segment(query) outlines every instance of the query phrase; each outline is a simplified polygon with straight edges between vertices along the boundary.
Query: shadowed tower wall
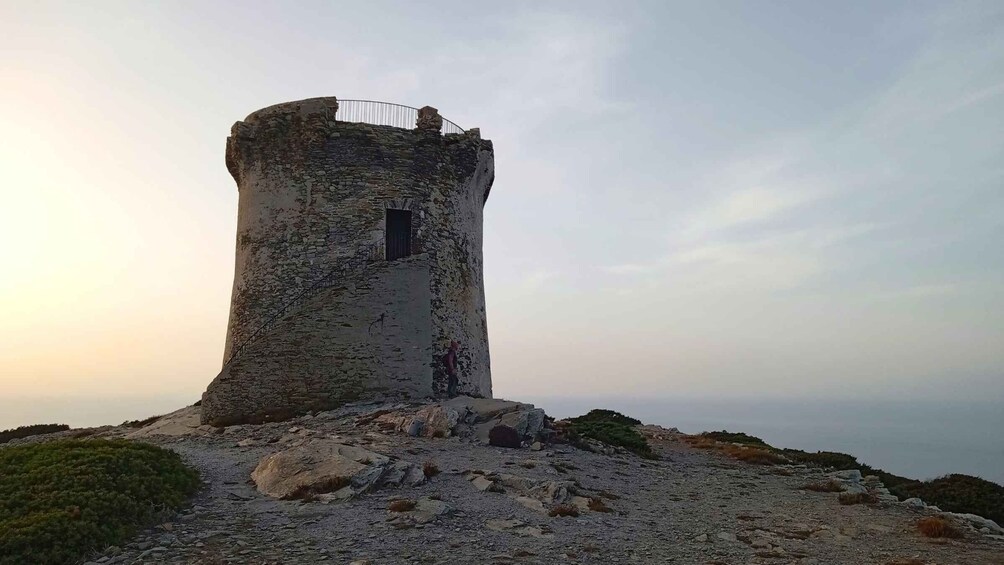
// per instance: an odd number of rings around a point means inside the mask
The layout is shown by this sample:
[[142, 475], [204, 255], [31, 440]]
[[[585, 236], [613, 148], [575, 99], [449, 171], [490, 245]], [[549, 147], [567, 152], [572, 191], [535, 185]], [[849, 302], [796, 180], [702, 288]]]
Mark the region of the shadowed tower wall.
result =
[[444, 393], [448, 381], [441, 360], [452, 340], [459, 341], [459, 393], [491, 397], [491, 382], [483, 281], [482, 210], [495, 176], [492, 142], [481, 139], [477, 130], [442, 136], [441, 119], [433, 108], [422, 109], [415, 129], [339, 121], [337, 99], [319, 98], [275, 105], [256, 112], [234, 125], [227, 141], [226, 162], [239, 190], [235, 272], [223, 367], [203, 396], [203, 422], [218, 425], [274, 419], [363, 399], [423, 398]]

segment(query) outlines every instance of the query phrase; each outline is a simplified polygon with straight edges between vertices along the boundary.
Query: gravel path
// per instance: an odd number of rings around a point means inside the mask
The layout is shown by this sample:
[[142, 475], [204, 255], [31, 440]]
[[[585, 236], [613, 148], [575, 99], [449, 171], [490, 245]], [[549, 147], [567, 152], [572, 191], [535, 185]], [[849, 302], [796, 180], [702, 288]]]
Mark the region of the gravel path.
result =
[[[357, 426], [350, 411], [329, 413], [285, 423], [233, 427], [220, 434], [148, 437], [144, 439], [175, 451], [201, 472], [206, 484], [191, 507], [122, 548], [113, 548], [87, 563], [297, 564], [518, 563], [840, 564], [1004, 564], [1004, 542], [973, 535], [964, 540], [936, 542], [919, 536], [913, 524], [925, 512], [897, 504], [841, 506], [833, 493], [806, 492], [798, 487], [824, 477], [822, 471], [800, 467], [767, 467], [737, 463], [710, 452], [693, 450], [669, 432], [652, 444], [664, 459], [650, 462], [628, 454], [600, 455], [564, 446], [550, 446], [540, 451], [501, 449], [458, 438], [431, 439], [381, 433], [369, 425]], [[345, 503], [276, 501], [258, 493], [248, 478], [260, 459], [301, 437], [338, 437], [374, 451], [419, 463], [432, 461], [442, 472], [420, 487], [382, 490]], [[523, 506], [510, 494], [478, 491], [463, 474], [471, 470], [485, 470], [543, 480], [577, 480], [584, 489], [603, 493], [612, 512], [584, 512], [578, 517], [551, 517]], [[444, 501], [453, 510], [426, 524], [401, 523], [386, 509], [391, 499], [431, 497]]]

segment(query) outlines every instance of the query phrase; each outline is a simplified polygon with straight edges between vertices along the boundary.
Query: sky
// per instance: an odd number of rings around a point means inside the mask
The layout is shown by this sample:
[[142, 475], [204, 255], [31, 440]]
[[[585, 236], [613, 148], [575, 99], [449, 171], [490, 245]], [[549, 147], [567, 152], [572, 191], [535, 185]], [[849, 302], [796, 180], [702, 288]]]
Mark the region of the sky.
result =
[[221, 366], [234, 264], [237, 189], [224, 164], [225, 140], [233, 123], [265, 105], [317, 96], [382, 100], [414, 106], [432, 105], [463, 128], [477, 127], [496, 147], [496, 181], [485, 210], [485, 280], [495, 395], [503, 397], [678, 398], [876, 398], [1004, 401], [1004, 4], [997, 2], [380, 2], [0, 2], [0, 400], [127, 396], [196, 400]]

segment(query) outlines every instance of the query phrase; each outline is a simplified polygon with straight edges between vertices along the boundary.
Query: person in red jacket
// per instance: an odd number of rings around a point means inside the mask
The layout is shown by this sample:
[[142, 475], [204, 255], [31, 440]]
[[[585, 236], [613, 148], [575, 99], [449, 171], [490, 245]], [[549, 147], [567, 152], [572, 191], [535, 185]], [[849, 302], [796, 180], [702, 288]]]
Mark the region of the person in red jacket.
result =
[[448, 378], [447, 395], [451, 398], [457, 396], [457, 388], [459, 383], [457, 367], [457, 354], [459, 350], [459, 343], [452, 339], [447, 354], [443, 357]]

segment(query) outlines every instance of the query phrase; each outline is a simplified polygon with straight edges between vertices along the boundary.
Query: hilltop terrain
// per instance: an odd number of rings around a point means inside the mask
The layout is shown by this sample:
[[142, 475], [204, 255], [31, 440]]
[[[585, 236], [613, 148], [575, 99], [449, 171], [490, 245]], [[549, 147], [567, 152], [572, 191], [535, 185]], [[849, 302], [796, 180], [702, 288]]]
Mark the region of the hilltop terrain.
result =
[[[488, 445], [489, 433], [500, 423], [521, 433], [542, 431], [544, 413], [528, 405], [496, 400], [458, 398], [441, 404], [357, 404], [284, 422], [214, 428], [199, 425], [199, 406], [189, 407], [158, 419], [92, 430], [89, 435], [145, 441], [172, 450], [200, 473], [204, 484], [190, 506], [121, 547], [113, 547], [89, 558], [88, 564], [137, 563], [336, 563], [340, 564], [463, 563], [900, 564], [1004, 564], [1004, 532], [991, 521], [948, 514], [946, 523], [963, 537], [924, 537], [917, 528], [920, 520], [944, 515], [920, 502], [902, 503], [889, 496], [876, 477], [865, 477], [853, 470], [834, 471], [801, 464], [757, 464], [735, 460], [723, 449], [699, 449], [692, 436], [656, 426], [637, 426], [652, 453], [637, 453], [582, 438], [573, 444], [536, 442], [517, 449]], [[11, 442], [26, 443], [73, 433], [59, 432]]]

